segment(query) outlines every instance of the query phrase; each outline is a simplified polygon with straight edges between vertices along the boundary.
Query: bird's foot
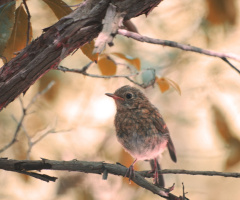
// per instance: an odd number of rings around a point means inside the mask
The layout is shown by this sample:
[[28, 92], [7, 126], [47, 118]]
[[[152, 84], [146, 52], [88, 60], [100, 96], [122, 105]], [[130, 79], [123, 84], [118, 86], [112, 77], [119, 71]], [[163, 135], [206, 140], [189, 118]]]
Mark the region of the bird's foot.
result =
[[135, 176], [135, 172], [133, 168], [133, 165], [131, 165], [127, 170], [126, 175], [125, 173], [125, 177], [129, 177], [129, 183], [131, 183], [131, 181]]

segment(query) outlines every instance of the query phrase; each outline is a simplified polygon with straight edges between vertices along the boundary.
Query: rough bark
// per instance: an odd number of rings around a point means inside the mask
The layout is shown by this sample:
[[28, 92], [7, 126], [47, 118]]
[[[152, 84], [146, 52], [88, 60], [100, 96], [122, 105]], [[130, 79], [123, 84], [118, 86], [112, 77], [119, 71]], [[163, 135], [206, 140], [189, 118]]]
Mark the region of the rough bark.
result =
[[118, 12], [125, 12], [124, 21], [142, 14], [147, 14], [162, 1], [160, 0], [102, 0], [87, 0], [71, 13], [61, 19], [55, 24], [45, 30], [43, 34], [20, 52], [17, 56], [3, 66], [0, 70], [0, 111], [22, 93], [25, 93], [32, 84], [47, 72], [58, 67], [59, 62], [72, 52], [93, 39], [101, 32], [102, 26], [102, 20], [110, 3], [116, 6]]
[[[106, 180], [109, 174], [121, 176], [125, 176], [127, 168], [119, 164], [112, 164], [101, 162], [93, 162], [73, 160], [69, 161], [58, 161], [45, 159], [39, 160], [12, 160], [5, 158], [0, 158], [0, 169], [19, 173], [27, 175], [47, 182], [52, 181], [56, 181], [57, 178], [41, 173], [37, 173], [31, 170], [37, 170], [38, 172], [42, 170], [49, 170], [74, 171], [97, 174], [102, 174], [103, 179]], [[158, 195], [166, 199], [173, 200], [188, 200], [181, 196], [177, 196], [171, 193], [170, 192], [174, 189], [173, 185], [170, 189], [160, 188], [153, 184], [147, 181], [144, 177], [152, 177], [153, 175], [152, 173], [146, 172], [141, 173], [136, 171], [134, 176], [131, 179], [133, 182], [157, 195]]]

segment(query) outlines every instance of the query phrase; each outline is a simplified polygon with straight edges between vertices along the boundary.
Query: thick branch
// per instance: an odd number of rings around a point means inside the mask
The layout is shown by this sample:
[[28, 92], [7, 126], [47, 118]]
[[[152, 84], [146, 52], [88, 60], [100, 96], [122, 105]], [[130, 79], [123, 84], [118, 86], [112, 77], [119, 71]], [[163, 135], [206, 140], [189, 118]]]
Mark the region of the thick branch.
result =
[[[34, 172], [29, 172], [29, 170], [52, 170], [75, 171], [87, 173], [103, 174], [103, 179], [107, 179], [107, 175], [110, 174], [121, 176], [125, 176], [127, 168], [119, 164], [112, 164], [101, 162], [91, 162], [74, 160], [70, 161], [59, 161], [49, 160], [45, 159], [32, 161], [30, 160], [10, 160], [6, 158], [2, 158], [0, 161], [0, 169], [26, 174], [38, 179], [46, 181], [55, 181], [56, 179], [55, 177], [51, 177], [47, 175], [43, 174], [39, 174]], [[170, 193], [168, 189], [160, 188], [152, 184], [145, 179], [145, 177], [149, 178], [153, 177], [153, 173], [149, 173], [149, 171], [142, 171], [134, 173], [136, 174], [132, 179], [135, 183], [144, 188], [154, 193], [167, 199], [179, 199], [183, 197], [178, 197]], [[164, 170], [160, 170], [159, 173], [166, 174], [184, 174], [193, 175], [216, 176], [229, 177], [236, 178], [240, 178], [240, 173], [233, 173], [210, 171], [197, 171], [181, 170], [177, 169], [173, 170], [166, 169]]]
[[[109, 6], [110, 0], [86, 0], [75, 10], [67, 16], [64, 17], [52, 26], [46, 29], [44, 33], [25, 48], [19, 54], [0, 69], [0, 110], [11, 102], [22, 93], [26, 92], [29, 87], [38, 79], [48, 71], [57, 67], [60, 61], [69, 55], [69, 54], [94, 38], [101, 32], [102, 26], [102, 20], [105, 16], [106, 11]], [[117, 0], [112, 0], [111, 3], [116, 7], [118, 12], [125, 12], [126, 14], [124, 20], [143, 14], [147, 14], [151, 9], [159, 4], [161, 0], [125, 0], [121, 1]]]
[[[30, 160], [10, 160], [6, 158], [2, 158], [0, 161], [0, 169], [26, 174], [44, 181], [55, 181], [56, 179], [55, 177], [51, 177], [47, 175], [43, 174], [39, 174], [34, 172], [29, 172], [29, 170], [56, 170], [77, 171], [86, 173], [103, 174], [103, 179], [107, 179], [107, 174], [111, 174], [121, 176], [125, 176], [127, 168], [119, 164], [112, 164], [101, 162], [91, 162], [74, 160], [70, 161], [59, 161], [49, 160], [45, 159], [32, 161]], [[132, 181], [133, 181], [140, 186], [164, 198], [172, 200], [173, 199], [179, 200], [183, 197], [178, 197], [170, 193], [169, 194], [169, 189], [160, 188], [147, 181], [139, 172], [136, 172], [134, 177], [132, 177]], [[149, 174], [153, 177], [153, 174], [147, 173]]]

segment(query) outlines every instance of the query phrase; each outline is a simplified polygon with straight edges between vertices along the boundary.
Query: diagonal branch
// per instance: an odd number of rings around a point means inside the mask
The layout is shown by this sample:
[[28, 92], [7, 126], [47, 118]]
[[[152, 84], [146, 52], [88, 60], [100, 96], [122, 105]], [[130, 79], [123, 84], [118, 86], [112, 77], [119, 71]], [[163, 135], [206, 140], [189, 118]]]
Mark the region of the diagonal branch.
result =
[[110, 2], [116, 7], [118, 12], [121, 13], [125, 12], [124, 19], [122, 20], [128, 20], [142, 14], [147, 14], [162, 1], [160, 0], [126, 0], [122, 1], [116, 0], [85, 0], [78, 8], [68, 15], [62, 18], [55, 24], [48, 28], [44, 29], [44, 32], [41, 36], [34, 40], [26, 47], [14, 58], [0, 68], [0, 111], [5, 107], [22, 93], [26, 92], [31, 85], [42, 76], [50, 70], [55, 69], [64, 58], [85, 44], [91, 41], [98, 36], [101, 31], [103, 26], [102, 21], [105, 18], [106, 12], [109, 6]]
[[123, 29], [119, 29], [118, 32], [118, 34], [134, 39], [138, 41], [143, 42], [160, 45], [166, 46], [173, 47], [184, 50], [185, 51], [189, 51], [198, 53], [214, 57], [216, 57], [220, 58], [230, 65], [231, 67], [239, 73], [240, 73], [240, 70], [238, 69], [230, 63], [227, 59], [228, 58], [235, 60], [239, 62], [240, 62], [240, 56], [230, 53], [221, 53], [209, 50], [198, 48], [200, 47], [190, 46], [192, 45], [181, 44], [173, 41], [158, 39], [151, 38], [146, 36], [143, 36], [137, 33], [128, 31]]

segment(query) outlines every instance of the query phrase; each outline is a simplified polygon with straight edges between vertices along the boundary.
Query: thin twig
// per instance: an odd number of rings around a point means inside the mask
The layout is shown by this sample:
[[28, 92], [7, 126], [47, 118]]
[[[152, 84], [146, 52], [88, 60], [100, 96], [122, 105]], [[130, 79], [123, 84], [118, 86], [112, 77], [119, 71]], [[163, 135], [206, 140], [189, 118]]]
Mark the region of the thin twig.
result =
[[239, 73], [240, 73], [240, 70], [238, 69], [233, 65], [232, 66], [232, 62], [231, 64], [227, 59], [228, 58], [223, 57], [225, 58], [220, 58], [228, 64]]
[[[113, 75], [111, 76], [99, 75], [87, 73], [87, 69], [95, 62], [91, 62], [89, 63], [81, 69], [70, 69], [66, 67], [62, 66], [58, 66], [57, 69], [58, 70], [65, 72], [68, 72], [79, 73], [83, 75], [95, 78], [125, 78], [131, 82], [143, 88], [146, 88], [154, 85], [155, 81], [155, 69], [151, 68], [148, 68], [141, 71], [142, 72], [137, 71], [137, 72], [126, 75]], [[139, 83], [130, 78], [130, 77], [134, 77], [148, 70], [154, 71], [153, 72], [153, 77], [154, 77], [150, 82], [146, 83]], [[119, 65], [121, 64], [122, 65], [120, 62]]]
[[27, 35], [26, 47], [29, 43], [30, 37], [30, 20], [31, 16], [27, 5], [26, 0], [23, 0], [23, 3], [27, 13], [28, 19]]
[[39, 92], [34, 96], [30, 102], [26, 107], [26, 110], [28, 110], [36, 101], [39, 97], [43, 95], [52, 88], [55, 83], [55, 81], [51, 81], [47, 86], [46, 88]]
[[134, 73], [127, 75], [115, 75], [111, 76], [99, 75], [87, 73], [85, 70], [79, 69], [70, 69], [62, 66], [58, 66], [58, 68], [57, 69], [64, 72], [71, 72], [83, 74], [83, 75], [95, 78], [129, 78], [127, 77], [135, 76], [139, 74], [139, 72]]
[[23, 112], [21, 117], [16, 128], [14, 135], [11, 141], [6, 145], [2, 148], [0, 149], [0, 153], [4, 152], [6, 150], [10, 147], [17, 141], [17, 137], [21, 127], [24, 119], [26, 115], [26, 111], [23, 107], [22, 110]]
[[[6, 145], [2, 148], [0, 149], [0, 153], [1, 153], [10, 147], [17, 141], [17, 137], [19, 132], [21, 128], [22, 127], [26, 134], [27, 135], [28, 135], [24, 128], [23, 123], [24, 120], [27, 114], [28, 109], [34, 104], [38, 97], [46, 93], [55, 83], [54, 81], [53, 81], [48, 84], [48, 85], [45, 89], [35, 95], [30, 102], [26, 107], [24, 107], [23, 102], [21, 98], [19, 98], [22, 110], [22, 116], [21, 116], [16, 128], [14, 135], [11, 141]], [[15, 116], [14, 119], [16, 122]]]
[[[212, 176], [214, 176], [229, 177], [234, 178], [240, 178], [240, 173], [223, 172], [211, 171], [194, 171], [188, 170], [176, 169], [170, 170], [172, 169], [163, 169], [165, 170], [160, 170], [159, 173], [164, 174], [178, 174], [195, 175]], [[147, 171], [142, 171], [140, 172], [139, 172], [142, 176], [147, 177], [152, 177], [152, 174]]]
[[239, 70], [228, 61], [227, 58], [233, 59], [239, 62], [240, 62], [240, 56], [230, 53], [221, 53], [209, 50], [198, 48], [200, 47], [190, 46], [192, 45], [181, 44], [173, 41], [158, 39], [151, 38], [146, 36], [143, 36], [137, 33], [128, 31], [123, 29], [119, 29], [118, 32], [118, 34], [137, 40], [137, 41], [160, 45], [172, 47], [181, 49], [185, 51], [190, 51], [198, 53], [203, 54], [214, 57], [217, 57], [222, 59], [227, 63], [235, 70], [239, 73], [240, 73], [240, 70]]

